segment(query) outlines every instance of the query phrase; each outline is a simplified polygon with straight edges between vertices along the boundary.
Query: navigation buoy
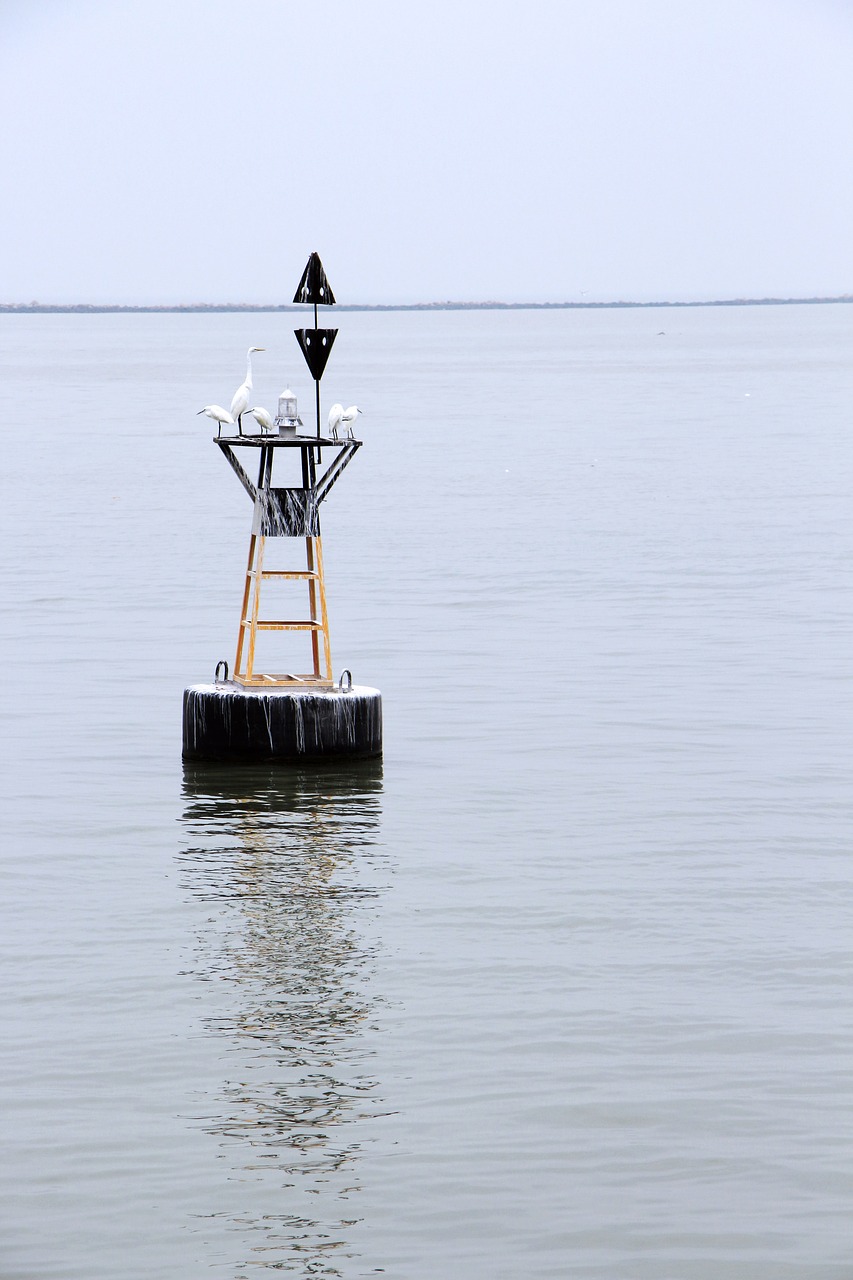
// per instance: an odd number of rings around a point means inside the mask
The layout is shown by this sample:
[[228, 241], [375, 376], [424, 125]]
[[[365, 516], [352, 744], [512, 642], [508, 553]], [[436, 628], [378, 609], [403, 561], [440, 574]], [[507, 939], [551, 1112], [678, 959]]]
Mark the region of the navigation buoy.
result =
[[[319, 506], [363, 443], [355, 438], [338, 439], [321, 436], [319, 384], [336, 331], [317, 329], [317, 306], [335, 304], [318, 255], [312, 254], [293, 301], [313, 304], [315, 329], [294, 331], [316, 383], [316, 435], [305, 435], [292, 392], [284, 392], [275, 424], [278, 434], [216, 436], [214, 440], [253, 502], [253, 520], [233, 671], [224, 660], [217, 663], [214, 681], [187, 687], [183, 700], [183, 757], [188, 760], [301, 763], [374, 757], [382, 752], [382, 705], [379, 690], [353, 684], [349, 669], [334, 681], [319, 516]], [[306, 670], [260, 671], [256, 659], [257, 638], [264, 633], [304, 633], [310, 643], [310, 664]], [[294, 585], [307, 590], [307, 607], [299, 617], [266, 614], [261, 610], [262, 589]], [[269, 569], [268, 542], [304, 543], [304, 566]], [[291, 484], [274, 485], [273, 472], [289, 466]], [[246, 470], [257, 461], [257, 484]], [[322, 450], [328, 450], [325, 469]]]

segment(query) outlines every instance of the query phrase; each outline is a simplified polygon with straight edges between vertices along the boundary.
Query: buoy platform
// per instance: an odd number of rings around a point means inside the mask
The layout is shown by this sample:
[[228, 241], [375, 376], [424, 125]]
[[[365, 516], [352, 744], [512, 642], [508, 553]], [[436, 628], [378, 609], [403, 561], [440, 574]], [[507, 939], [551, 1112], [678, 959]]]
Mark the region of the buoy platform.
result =
[[183, 701], [183, 759], [190, 761], [312, 763], [376, 757], [382, 754], [382, 699], [378, 689], [354, 685], [321, 690], [285, 688], [249, 689], [227, 680], [193, 685], [185, 689]]

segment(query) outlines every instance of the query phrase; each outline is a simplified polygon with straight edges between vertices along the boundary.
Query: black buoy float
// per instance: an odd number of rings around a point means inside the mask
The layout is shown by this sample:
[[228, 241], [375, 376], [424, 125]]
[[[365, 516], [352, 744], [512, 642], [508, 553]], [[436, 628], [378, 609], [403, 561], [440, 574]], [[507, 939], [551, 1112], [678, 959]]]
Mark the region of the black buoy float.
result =
[[[253, 501], [253, 520], [233, 673], [224, 661], [218, 664], [213, 682], [187, 687], [183, 701], [183, 757], [192, 761], [309, 763], [381, 756], [382, 749], [382, 705], [379, 690], [353, 684], [349, 670], [334, 681], [318, 507], [363, 443], [352, 436], [339, 440], [337, 417], [332, 436], [321, 435], [319, 385], [337, 331], [317, 328], [317, 305], [334, 305], [335, 300], [318, 255], [312, 253], [293, 301], [314, 305], [314, 328], [294, 331], [316, 384], [316, 435], [305, 435], [293, 393], [289, 389], [280, 396], [275, 434], [215, 436], [214, 440]], [[311, 669], [273, 673], [258, 670], [256, 651], [258, 636], [264, 633], [304, 633], [310, 638]], [[308, 606], [301, 617], [270, 617], [261, 610], [262, 588], [294, 583], [307, 587]], [[272, 539], [304, 542], [305, 567], [269, 568], [268, 544]], [[273, 482], [273, 467], [289, 466], [291, 484], [276, 487]], [[342, 420], [352, 432], [349, 410]], [[257, 461], [257, 484], [249, 477]], [[324, 470], [322, 450], [328, 451]]]

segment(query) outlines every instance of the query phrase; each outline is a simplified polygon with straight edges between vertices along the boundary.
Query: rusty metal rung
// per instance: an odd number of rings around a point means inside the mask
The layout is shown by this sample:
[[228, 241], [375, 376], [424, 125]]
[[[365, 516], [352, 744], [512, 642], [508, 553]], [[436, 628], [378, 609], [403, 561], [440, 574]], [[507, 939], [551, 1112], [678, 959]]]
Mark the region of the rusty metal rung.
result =
[[[263, 621], [259, 620], [254, 623], [256, 630], [299, 630], [318, 631], [322, 630], [322, 624], [314, 620], [285, 621], [269, 620]], [[245, 628], [252, 628], [251, 619], [240, 623]]]
[[[318, 581], [319, 577], [317, 573], [312, 571], [279, 571], [263, 570], [260, 574], [261, 579], [276, 579], [297, 580]], [[247, 572], [247, 576], [254, 579], [258, 577], [257, 571], [253, 569]]]

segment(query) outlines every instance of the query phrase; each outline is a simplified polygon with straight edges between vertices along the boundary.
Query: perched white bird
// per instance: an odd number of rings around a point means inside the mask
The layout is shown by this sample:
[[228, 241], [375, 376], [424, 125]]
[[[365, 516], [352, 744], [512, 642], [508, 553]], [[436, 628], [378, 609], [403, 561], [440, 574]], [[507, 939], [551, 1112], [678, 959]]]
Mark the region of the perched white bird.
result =
[[251, 358], [253, 353], [265, 350], [257, 347], [251, 347], [247, 353], [247, 370], [245, 380], [235, 392], [229, 409], [233, 419], [237, 421], [240, 435], [242, 433], [242, 415], [247, 410], [252, 390], [252, 365]]
[[223, 424], [234, 424], [234, 419], [230, 413], [220, 406], [213, 404], [205, 407], [198, 412], [196, 416], [203, 414], [218, 424], [218, 429], [217, 436], [221, 435], [221, 428]]
[[337, 440], [338, 438], [338, 431], [344, 412], [343, 407], [340, 403], [336, 403], [330, 409], [328, 421], [329, 430], [332, 437]]
[[252, 407], [248, 411], [256, 420], [260, 426], [263, 432], [273, 432], [274, 426], [271, 416], [267, 410], [261, 407]]
[[355, 405], [351, 405], [343, 411], [340, 420], [340, 425], [347, 426], [349, 438], [354, 438], [352, 425], [363, 411]]

